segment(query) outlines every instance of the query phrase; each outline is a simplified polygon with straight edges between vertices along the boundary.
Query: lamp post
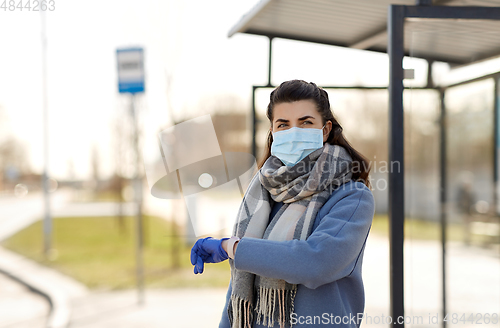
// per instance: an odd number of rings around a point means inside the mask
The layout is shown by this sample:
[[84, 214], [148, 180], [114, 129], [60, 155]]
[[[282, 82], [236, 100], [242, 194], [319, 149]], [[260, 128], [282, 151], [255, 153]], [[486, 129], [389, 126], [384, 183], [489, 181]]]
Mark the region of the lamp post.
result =
[[43, 171], [41, 180], [44, 197], [44, 208], [43, 233], [43, 252], [46, 259], [50, 259], [50, 253], [52, 245], [52, 222], [50, 206], [49, 181], [48, 168], [49, 163], [48, 144], [48, 108], [47, 85], [47, 49], [46, 26], [46, 18], [44, 10], [40, 10], [41, 18], [42, 64], [42, 100], [43, 122]]

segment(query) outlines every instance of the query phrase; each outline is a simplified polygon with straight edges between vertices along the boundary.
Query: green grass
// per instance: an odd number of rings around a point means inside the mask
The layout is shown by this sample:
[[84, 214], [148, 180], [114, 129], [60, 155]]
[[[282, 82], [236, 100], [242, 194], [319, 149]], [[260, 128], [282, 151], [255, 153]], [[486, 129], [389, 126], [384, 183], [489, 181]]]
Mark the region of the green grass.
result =
[[88, 202], [117, 202], [121, 201], [125, 202], [121, 194], [110, 190], [106, 190], [95, 192], [96, 191], [81, 190], [77, 191], [77, 196], [71, 201], [83, 203]]
[[[409, 218], [405, 218], [405, 239], [432, 240], [440, 240], [441, 236], [441, 230], [440, 222], [417, 219]], [[371, 232], [380, 235], [387, 236], [389, 232], [389, 223], [387, 215], [374, 215]], [[448, 241], [462, 241], [464, 236], [462, 224], [449, 223], [447, 227], [446, 236]], [[480, 237], [479, 235], [474, 237]]]
[[[42, 225], [41, 221], [35, 223], [3, 242], [3, 246], [45, 265], [56, 269], [73, 277], [93, 289], [123, 289], [135, 286], [135, 218], [125, 217], [125, 228], [122, 234], [119, 228], [117, 218], [113, 217], [96, 217], [92, 218], [57, 218], [53, 220], [53, 247], [56, 251], [53, 259], [49, 260], [45, 259], [42, 252], [43, 238]], [[144, 257], [146, 286], [156, 288], [193, 287], [227, 287], [230, 276], [229, 265], [227, 261], [216, 264], [206, 264], [203, 274], [194, 275], [190, 259], [190, 245], [180, 242], [179, 238], [173, 237], [171, 223], [159, 218], [145, 216], [145, 238]], [[174, 266], [173, 245], [178, 249], [178, 265]]]
[[92, 193], [92, 198], [88, 201], [97, 202], [113, 202], [124, 201], [120, 193], [117, 193], [112, 191], [106, 190], [107, 191], [103, 191]]
[[[136, 286], [135, 273], [135, 217], [124, 217], [124, 231], [120, 232], [117, 217], [96, 217], [94, 218], [57, 218], [53, 220], [53, 247], [58, 255], [50, 260], [45, 259], [42, 252], [43, 241], [42, 222], [37, 222], [3, 242], [3, 246], [45, 265], [56, 269], [80, 281], [92, 289], [123, 289]], [[195, 275], [190, 260], [190, 246], [184, 243], [172, 233], [172, 224], [160, 218], [145, 216], [144, 221], [145, 238], [144, 257], [146, 286], [152, 288], [209, 287], [227, 287], [230, 277], [228, 260], [218, 264], [206, 264], [204, 274]], [[405, 220], [405, 238], [409, 239], [440, 240], [440, 226], [438, 222], [410, 219]], [[371, 233], [388, 236], [388, 217], [383, 215], [376, 215], [373, 220]], [[462, 227], [458, 224], [450, 224], [447, 233], [448, 240], [461, 242], [463, 235]], [[178, 265], [174, 265], [173, 246], [178, 249]]]

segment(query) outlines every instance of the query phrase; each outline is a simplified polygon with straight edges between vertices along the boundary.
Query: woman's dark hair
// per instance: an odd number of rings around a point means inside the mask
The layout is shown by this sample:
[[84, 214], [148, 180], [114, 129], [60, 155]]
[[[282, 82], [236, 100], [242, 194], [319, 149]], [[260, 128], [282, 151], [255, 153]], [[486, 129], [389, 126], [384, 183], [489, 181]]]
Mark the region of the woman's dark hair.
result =
[[[318, 111], [322, 118], [323, 125], [328, 121], [332, 121], [332, 129], [326, 142], [333, 145], [338, 145], [344, 147], [353, 159], [352, 178], [355, 181], [360, 181], [370, 188], [369, 175], [370, 167], [369, 162], [364, 156], [353, 148], [344, 136], [342, 132], [343, 130], [337, 119], [334, 116], [330, 107], [329, 98], [327, 92], [312, 82], [309, 83], [302, 80], [290, 80], [283, 83], [271, 92], [269, 104], [267, 108], [267, 116], [272, 126], [274, 106], [281, 103], [303, 100], [313, 100]], [[265, 162], [271, 155], [271, 147], [273, 140], [272, 132], [268, 130], [267, 140], [263, 156], [257, 165], [259, 170]]]

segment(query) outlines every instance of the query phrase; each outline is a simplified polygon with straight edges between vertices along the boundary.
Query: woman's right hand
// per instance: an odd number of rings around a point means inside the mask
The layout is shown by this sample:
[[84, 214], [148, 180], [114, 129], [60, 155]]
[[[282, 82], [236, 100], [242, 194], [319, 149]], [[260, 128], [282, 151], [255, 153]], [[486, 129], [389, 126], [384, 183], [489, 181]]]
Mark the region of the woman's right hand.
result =
[[203, 273], [204, 267], [204, 263], [218, 263], [228, 259], [228, 255], [226, 251], [222, 248], [222, 241], [229, 239], [230, 238], [216, 239], [211, 237], [207, 237], [202, 239], [197, 240], [191, 250], [191, 262], [194, 267], [194, 274]]

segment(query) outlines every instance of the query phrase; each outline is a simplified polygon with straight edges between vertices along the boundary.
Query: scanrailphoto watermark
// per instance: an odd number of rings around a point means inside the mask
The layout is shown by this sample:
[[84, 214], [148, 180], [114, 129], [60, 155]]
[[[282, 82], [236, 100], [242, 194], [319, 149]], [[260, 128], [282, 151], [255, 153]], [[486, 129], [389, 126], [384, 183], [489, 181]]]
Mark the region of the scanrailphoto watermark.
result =
[[347, 325], [353, 324], [354, 325], [366, 324], [385, 325], [391, 324], [394, 322], [398, 324], [415, 325], [441, 326], [443, 322], [451, 324], [497, 325], [499, 322], [499, 313], [472, 313], [468, 314], [462, 313], [450, 313], [443, 316], [437, 313], [434, 314], [430, 313], [427, 315], [399, 316], [394, 320], [390, 315], [370, 315], [366, 313], [360, 313], [341, 316], [330, 313], [324, 313], [320, 315], [309, 316], [299, 315], [291, 313], [291, 321], [292, 325], [297, 324], [320, 325], [338, 325], [342, 324]]

